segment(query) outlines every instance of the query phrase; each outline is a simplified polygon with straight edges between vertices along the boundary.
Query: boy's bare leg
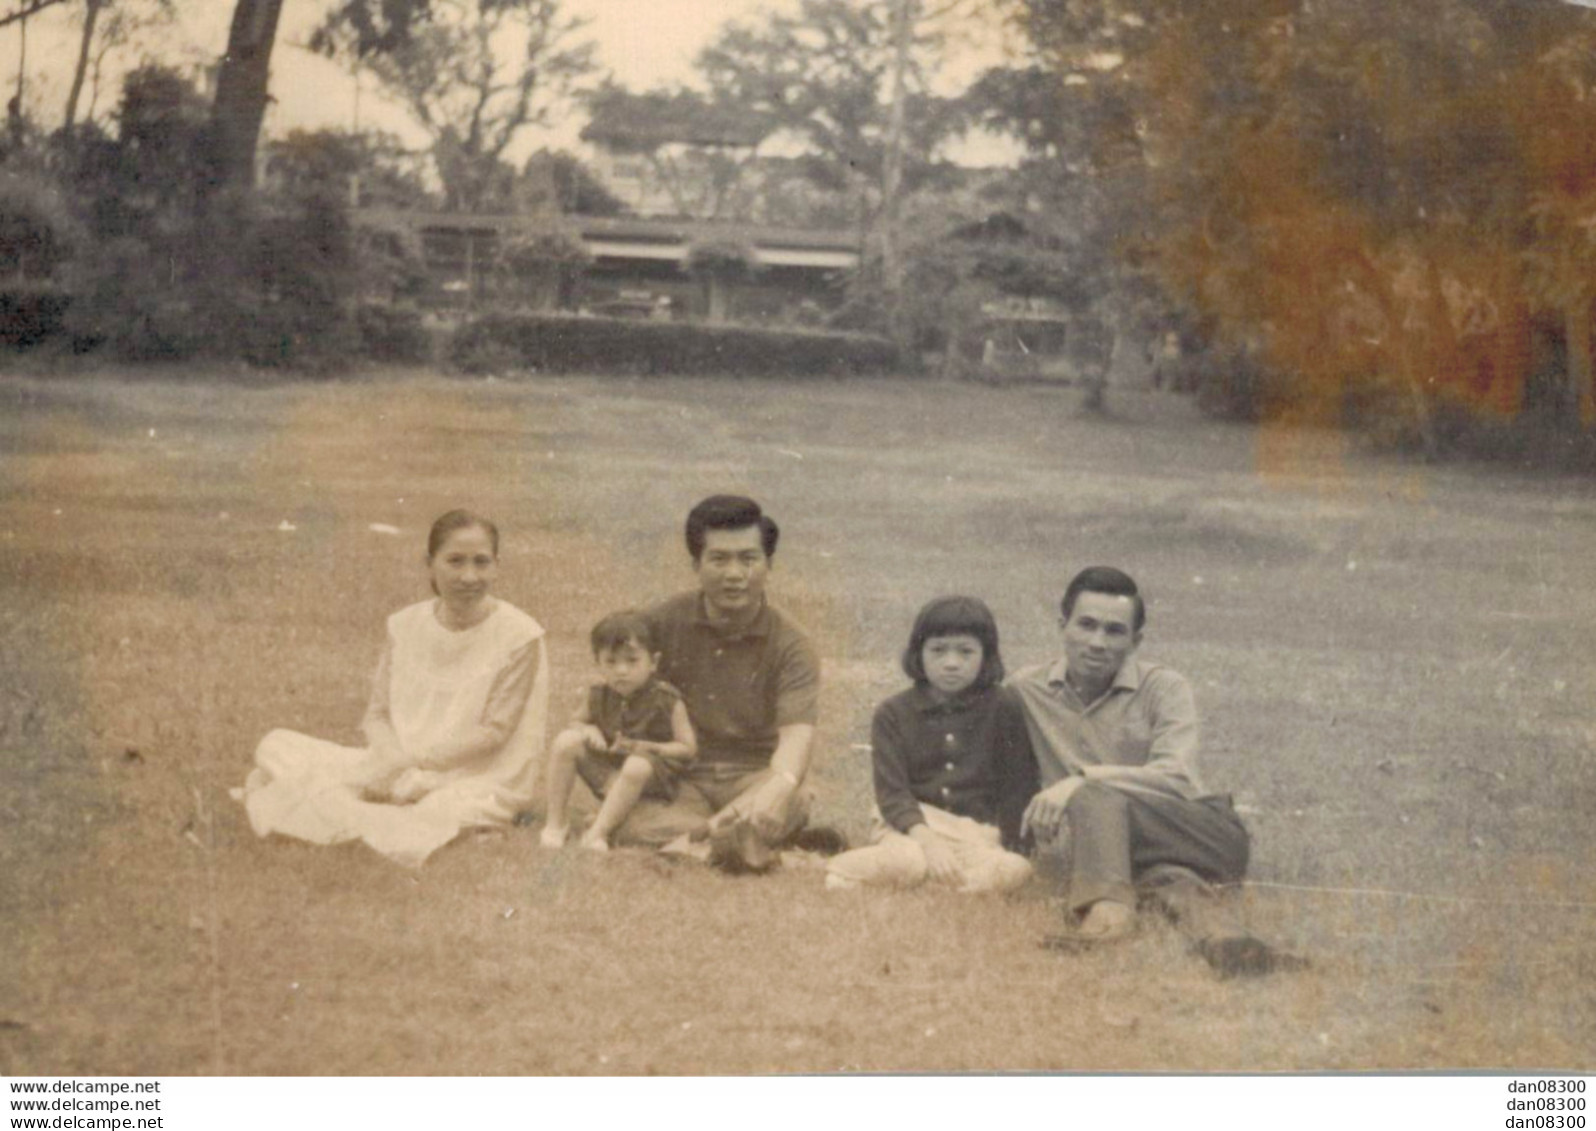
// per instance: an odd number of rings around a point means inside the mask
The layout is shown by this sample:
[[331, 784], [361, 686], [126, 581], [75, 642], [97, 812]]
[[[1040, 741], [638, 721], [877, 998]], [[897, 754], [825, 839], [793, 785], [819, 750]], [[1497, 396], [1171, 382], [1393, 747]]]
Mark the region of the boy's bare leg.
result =
[[545, 825], [540, 835], [540, 843], [543, 847], [556, 848], [563, 846], [569, 835], [568, 805], [576, 774], [576, 761], [585, 749], [584, 735], [578, 730], [566, 730], [557, 735], [550, 750], [547, 792], [547, 808]]
[[582, 838], [582, 847], [597, 850], [608, 850], [610, 837], [639, 801], [654, 771], [652, 763], [646, 758], [634, 754], [627, 758], [619, 771], [609, 784], [604, 800], [593, 823]]

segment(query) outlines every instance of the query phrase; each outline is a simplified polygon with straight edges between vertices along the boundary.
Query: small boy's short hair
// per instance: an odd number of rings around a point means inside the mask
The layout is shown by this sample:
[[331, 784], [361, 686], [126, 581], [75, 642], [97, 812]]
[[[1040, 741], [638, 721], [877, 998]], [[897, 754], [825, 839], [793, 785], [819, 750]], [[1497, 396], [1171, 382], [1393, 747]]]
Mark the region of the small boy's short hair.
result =
[[607, 615], [594, 626], [589, 637], [593, 655], [597, 659], [602, 653], [620, 648], [633, 641], [651, 655], [657, 651], [653, 626], [644, 614], [638, 610], [628, 609]]

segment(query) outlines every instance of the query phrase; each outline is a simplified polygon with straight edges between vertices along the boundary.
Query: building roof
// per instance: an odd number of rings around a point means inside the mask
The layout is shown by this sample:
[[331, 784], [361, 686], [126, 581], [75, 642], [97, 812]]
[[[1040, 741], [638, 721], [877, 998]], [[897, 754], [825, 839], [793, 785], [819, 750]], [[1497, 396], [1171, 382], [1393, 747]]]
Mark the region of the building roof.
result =
[[667, 260], [685, 263], [694, 245], [737, 243], [751, 248], [756, 262], [763, 266], [807, 268], [825, 270], [852, 269], [859, 264], [862, 240], [858, 231], [808, 229], [746, 223], [625, 217], [594, 217], [575, 215], [552, 217], [517, 214], [477, 214], [364, 209], [354, 212], [355, 222], [420, 231], [492, 232], [549, 230], [558, 227], [577, 235], [594, 258]]
[[613, 88], [599, 91], [588, 99], [591, 119], [581, 132], [580, 139], [620, 152], [646, 153], [670, 143], [707, 147], [751, 148], [758, 145], [772, 130], [771, 121], [740, 106], [711, 101], [689, 91], [637, 94]]

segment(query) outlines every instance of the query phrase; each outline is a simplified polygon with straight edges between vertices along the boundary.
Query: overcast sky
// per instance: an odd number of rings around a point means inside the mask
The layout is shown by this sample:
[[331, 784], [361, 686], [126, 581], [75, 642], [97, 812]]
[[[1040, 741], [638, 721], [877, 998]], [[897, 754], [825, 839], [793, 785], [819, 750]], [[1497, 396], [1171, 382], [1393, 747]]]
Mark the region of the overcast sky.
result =
[[[796, 7], [796, 0], [564, 0], [567, 13], [591, 19], [587, 32], [598, 44], [598, 63], [624, 85], [634, 89], [691, 82], [693, 58], [727, 20], [755, 18], [761, 11]], [[328, 0], [287, 0], [273, 63], [271, 92], [275, 100], [267, 118], [266, 132], [279, 136], [294, 128], [353, 127], [357, 121], [356, 81], [347, 68], [299, 48], [328, 6]], [[76, 43], [63, 9], [54, 9], [29, 22], [28, 105], [47, 122], [59, 118], [69, 83]], [[213, 60], [224, 51], [233, 0], [176, 0], [182, 13], [180, 26], [149, 52], [168, 62]], [[999, 37], [990, 25], [963, 25], [946, 70], [950, 83], [963, 83], [1000, 57]], [[368, 76], [359, 83], [358, 120], [361, 127], [387, 129], [420, 146], [424, 139], [400, 109], [382, 102]], [[516, 147], [519, 156], [544, 145], [576, 149], [581, 120], [571, 120], [540, 136], [531, 130]], [[0, 31], [0, 75], [14, 82], [19, 43], [17, 25]], [[960, 156], [976, 164], [1002, 160], [1007, 150], [977, 144]], [[116, 99], [114, 86], [101, 93], [101, 112]]]

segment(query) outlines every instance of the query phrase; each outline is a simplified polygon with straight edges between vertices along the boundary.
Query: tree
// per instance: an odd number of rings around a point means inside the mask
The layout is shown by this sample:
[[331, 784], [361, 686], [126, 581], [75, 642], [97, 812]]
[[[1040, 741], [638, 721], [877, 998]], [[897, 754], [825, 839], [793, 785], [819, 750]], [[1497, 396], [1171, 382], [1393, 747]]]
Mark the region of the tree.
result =
[[227, 51], [218, 70], [209, 141], [209, 185], [217, 189], [231, 184], [247, 190], [253, 183], [255, 149], [266, 108], [270, 58], [284, 0], [237, 0], [229, 35]]
[[64, 155], [63, 180], [70, 182], [81, 207], [89, 252], [72, 262], [70, 322], [79, 338], [106, 341], [116, 352], [139, 357], [188, 352], [197, 347], [206, 331], [196, 313], [195, 293], [218, 293], [206, 273], [218, 265], [209, 255], [210, 241], [200, 238], [197, 200], [210, 108], [189, 79], [171, 68], [147, 65], [127, 74], [115, 115], [117, 130], [113, 138], [93, 126], [82, 128]]
[[1069, 351], [1079, 367], [1088, 410], [1104, 409], [1109, 375], [1117, 360], [1139, 346], [1173, 316], [1151, 279], [1149, 251], [1157, 245], [1150, 219], [1155, 213], [1137, 121], [1134, 92], [1116, 73], [1123, 59], [1122, 30], [1139, 30], [1114, 21], [1106, 34], [1095, 36], [1073, 26], [1068, 53], [987, 71], [965, 94], [966, 112], [984, 127], [1009, 134], [1026, 144], [1027, 156], [1006, 184], [1008, 206], [1036, 231], [1032, 256], [1052, 248], [1052, 269], [1068, 276], [1068, 283], [1046, 285], [1046, 259], [1031, 264], [1006, 288], [1009, 295], [1033, 294], [1055, 300], [1070, 310]]
[[0, 15], [0, 29], [15, 23], [24, 23], [35, 14], [66, 1], [64, 0], [26, 0], [15, 9]]
[[688, 249], [686, 268], [692, 276], [703, 282], [706, 316], [710, 322], [725, 322], [730, 319], [729, 286], [753, 275], [757, 269], [757, 258], [751, 246], [734, 240], [712, 239], [696, 243]]
[[[268, 99], [269, 63], [284, 0], [236, 0], [227, 49], [219, 65], [210, 128], [209, 180], [214, 188], [230, 185], [249, 187], [252, 183], [255, 150]], [[358, 58], [395, 50], [407, 43], [413, 30], [430, 16], [430, 0], [343, 0], [330, 16], [317, 43], [326, 42], [326, 29], [336, 29]], [[58, 0], [34, 0], [41, 4]]]
[[760, 146], [778, 125], [770, 116], [726, 100], [686, 90], [634, 93], [609, 82], [585, 98], [590, 118], [580, 137], [612, 154], [638, 157], [648, 163], [653, 182], [669, 197], [674, 215], [706, 219], [746, 216], [748, 173]]
[[1438, 412], [1507, 417], [1520, 410], [1530, 368], [1529, 325], [1536, 306], [1559, 313], [1573, 349], [1568, 407], [1584, 414], [1590, 293], [1580, 281], [1596, 248], [1574, 236], [1580, 221], [1596, 213], [1585, 186], [1592, 168], [1592, 43], [1589, 17], [1554, 4], [1514, 5], [1495, 0], [1418, 0], [1400, 5], [1348, 0], [1330, 6], [1295, 0], [1193, 0], [1177, 6], [1138, 0], [1024, 0], [1018, 5], [1036, 51], [1029, 130], [1082, 168], [1119, 167], [1147, 203], [1149, 236], [1129, 245], [1169, 294], [1233, 342], [1254, 346], [1285, 379], [1279, 387], [1300, 415], [1335, 422], [1350, 402], [1371, 405], [1438, 448]]
[[594, 70], [592, 42], [573, 42], [584, 21], [562, 17], [558, 0], [432, 0], [430, 18], [401, 42], [361, 55], [358, 35], [346, 21], [329, 26], [318, 41], [361, 62], [433, 137], [433, 156], [449, 208], [470, 212], [506, 207], [513, 172], [503, 155], [526, 127], [546, 124], [579, 80]]
[[269, 185], [299, 197], [317, 196], [327, 200], [344, 200], [356, 207], [387, 209], [428, 209], [437, 204], [426, 186], [418, 161], [425, 158], [408, 150], [392, 135], [372, 131], [358, 132], [325, 129], [316, 131], [294, 130], [287, 137], [269, 145]]
[[78, 102], [89, 66], [98, 17], [103, 6], [103, 0], [85, 0], [85, 7], [79, 53], [69, 91], [64, 117], [63, 130], [69, 135], [75, 122]]
[[517, 211], [555, 213], [601, 217], [618, 216], [626, 211], [625, 206], [580, 159], [565, 151], [543, 148], [529, 156], [523, 167], [517, 187]]
[[127, 44], [139, 33], [169, 22], [175, 14], [174, 0], [84, 0], [78, 55], [75, 63], [64, 114], [62, 131], [69, 136], [75, 126], [81, 97], [86, 81], [90, 83], [91, 93], [88, 116], [92, 114], [98, 95], [99, 77], [106, 55]]
[[[804, 145], [803, 170], [817, 185], [855, 195], [862, 220], [871, 217], [880, 201], [886, 165], [892, 82], [896, 53], [890, 0], [803, 0], [797, 15], [771, 14], [758, 24], [730, 24], [698, 57], [695, 64], [718, 104], [739, 108], [753, 120], [794, 137]], [[940, 171], [935, 149], [963, 125], [958, 103], [931, 95], [928, 86], [941, 36], [922, 27], [913, 34], [904, 70], [903, 186], [908, 190], [927, 182]]]
[[508, 295], [537, 309], [546, 310], [569, 305], [581, 273], [593, 260], [576, 229], [556, 221], [538, 228], [513, 230], [503, 233], [495, 246], [491, 270], [494, 290], [502, 296]]

